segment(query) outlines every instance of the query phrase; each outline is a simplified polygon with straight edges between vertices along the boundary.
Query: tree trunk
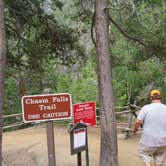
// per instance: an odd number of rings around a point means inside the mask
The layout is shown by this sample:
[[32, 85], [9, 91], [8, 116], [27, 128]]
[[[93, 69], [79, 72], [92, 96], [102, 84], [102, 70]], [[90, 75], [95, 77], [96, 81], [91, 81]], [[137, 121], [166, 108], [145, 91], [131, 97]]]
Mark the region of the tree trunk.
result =
[[98, 75], [99, 89], [100, 109], [100, 113], [101, 135], [101, 139], [100, 160], [100, 166], [118, 166], [117, 142], [116, 124], [115, 120], [114, 107], [114, 100], [112, 83], [111, 64], [111, 58], [109, 50], [109, 27], [108, 6], [108, 0], [95, 0], [95, 20], [96, 42], [96, 46], [98, 65]]
[[0, 166], [2, 166], [2, 134], [3, 130], [2, 132], [3, 118], [3, 98], [4, 82], [5, 66], [6, 50], [6, 38], [5, 34], [4, 19], [4, 7], [3, 0], [0, 0]]

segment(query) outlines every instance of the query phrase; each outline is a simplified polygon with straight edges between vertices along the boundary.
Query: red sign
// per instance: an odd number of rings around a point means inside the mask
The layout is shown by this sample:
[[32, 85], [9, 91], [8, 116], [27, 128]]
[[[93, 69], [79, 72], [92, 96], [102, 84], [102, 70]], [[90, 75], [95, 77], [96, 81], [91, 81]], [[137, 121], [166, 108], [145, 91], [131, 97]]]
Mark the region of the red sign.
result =
[[96, 124], [96, 106], [95, 102], [91, 101], [93, 102], [87, 102], [76, 104], [73, 105], [74, 123], [74, 124], [79, 123], [79, 122], [84, 123], [88, 126], [95, 126]]
[[22, 99], [22, 110], [23, 118], [24, 122], [30, 122], [43, 121], [61, 119], [66, 119], [71, 118], [72, 105], [71, 100], [71, 95], [67, 93], [63, 93], [65, 94], [57, 94], [39, 95], [23, 96]]

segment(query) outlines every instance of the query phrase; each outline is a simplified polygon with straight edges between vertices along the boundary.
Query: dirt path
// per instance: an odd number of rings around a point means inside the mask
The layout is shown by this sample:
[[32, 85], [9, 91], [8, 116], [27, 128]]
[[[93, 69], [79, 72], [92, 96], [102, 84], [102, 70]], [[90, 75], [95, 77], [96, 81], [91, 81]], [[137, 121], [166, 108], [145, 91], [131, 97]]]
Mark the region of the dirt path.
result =
[[[9, 132], [5, 132], [3, 136], [3, 155], [4, 161], [3, 166], [48, 166], [47, 151], [47, 146], [46, 131], [44, 126], [36, 126], [31, 128], [20, 130]], [[54, 128], [55, 140], [56, 162], [57, 166], [76, 166], [77, 164], [76, 155], [70, 155], [70, 148], [69, 135], [67, 131], [67, 127], [61, 127], [57, 126]], [[118, 139], [119, 158], [120, 166], [145, 166], [142, 162], [137, 156], [136, 148], [139, 138], [135, 136], [127, 140], [122, 139]], [[100, 141], [100, 133], [99, 128], [89, 128], [88, 131], [89, 150], [90, 166], [98, 166], [99, 157]], [[85, 157], [83, 151], [83, 166], [85, 165]]]

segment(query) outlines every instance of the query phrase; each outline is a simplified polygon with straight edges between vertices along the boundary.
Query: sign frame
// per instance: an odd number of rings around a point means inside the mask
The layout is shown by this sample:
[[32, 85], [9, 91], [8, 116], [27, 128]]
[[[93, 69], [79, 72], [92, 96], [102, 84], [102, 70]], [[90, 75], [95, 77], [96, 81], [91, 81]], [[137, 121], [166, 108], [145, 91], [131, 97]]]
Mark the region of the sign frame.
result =
[[[86, 151], [88, 148], [87, 132], [87, 127], [86, 125], [81, 123], [78, 123], [76, 124], [69, 129], [70, 137], [70, 143], [71, 151], [71, 155], [79, 153], [83, 151]], [[84, 139], [85, 143], [85, 144], [81, 146], [77, 147], [74, 147], [75, 142], [74, 135], [75, 131], [80, 130], [78, 129], [83, 130], [84, 130], [85, 134], [85, 138], [84, 136], [85, 140]]]
[[[31, 95], [27, 95], [23, 96], [21, 100], [22, 112], [23, 121], [26, 123], [37, 122], [41, 122], [52, 121], [56, 120], [71, 119], [72, 117], [73, 110], [72, 101], [71, 94], [69, 93], [58, 93], [56, 94], [47, 94]], [[68, 102], [69, 106], [70, 111], [69, 109], [68, 112], [70, 115], [67, 117], [51, 118], [42, 119], [38, 119], [26, 120], [25, 115], [25, 106], [24, 99], [27, 98], [45, 97], [45, 98], [53, 96], [53, 97], [56, 96], [54, 97], [60, 96], [64, 96], [62, 95], [66, 95], [68, 96], [70, 101]], [[54, 112], [58, 112], [58, 110], [54, 109], [57, 110]], [[47, 111], [49, 110], [44, 110]]]

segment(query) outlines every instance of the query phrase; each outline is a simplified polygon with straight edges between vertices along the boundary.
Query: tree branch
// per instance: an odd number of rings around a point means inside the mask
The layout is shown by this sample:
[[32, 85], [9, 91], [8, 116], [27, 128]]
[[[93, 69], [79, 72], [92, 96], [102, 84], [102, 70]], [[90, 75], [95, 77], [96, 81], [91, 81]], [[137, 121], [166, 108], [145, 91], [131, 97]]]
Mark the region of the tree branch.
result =
[[91, 38], [94, 45], [96, 48], [96, 43], [95, 38], [94, 40], [93, 30], [95, 23], [95, 10], [92, 17], [91, 33]]
[[140, 44], [146, 47], [148, 46], [146, 42], [145, 44], [144, 40], [143, 42], [142, 39], [135, 37], [131, 36], [123, 30], [120, 26], [121, 25], [117, 25], [119, 24], [115, 22], [113, 18], [109, 15], [109, 19], [121, 33], [121, 34], [127, 38], [139, 43]]
[[17, 30], [8, 24], [5, 24], [6, 28], [8, 28], [14, 32], [19, 38], [20, 39], [25, 40], [19, 33]]

